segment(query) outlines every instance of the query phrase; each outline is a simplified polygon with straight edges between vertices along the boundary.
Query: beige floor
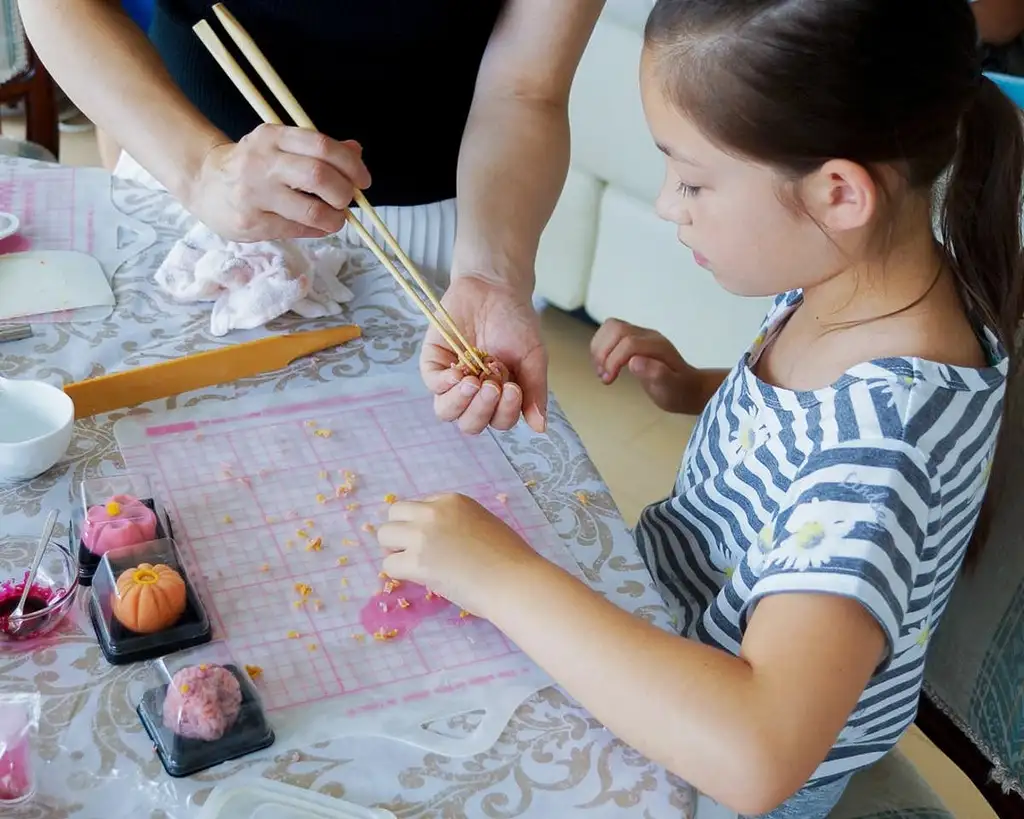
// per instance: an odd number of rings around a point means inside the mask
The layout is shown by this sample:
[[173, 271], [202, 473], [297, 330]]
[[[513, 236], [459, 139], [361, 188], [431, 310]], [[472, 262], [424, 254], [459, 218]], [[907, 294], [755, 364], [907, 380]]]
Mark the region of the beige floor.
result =
[[[609, 486], [625, 518], [632, 524], [645, 504], [664, 495], [671, 486], [680, 457], [692, 427], [692, 419], [665, 415], [651, 405], [637, 384], [627, 377], [612, 386], [603, 386], [595, 376], [589, 362], [588, 349], [592, 328], [556, 311], [546, 311], [542, 320], [551, 358], [550, 379], [552, 387]], [[995, 819], [995, 814], [963, 774], [914, 728], [900, 745], [959, 819]], [[61, 162], [74, 165], [100, 165], [94, 132], [62, 134]], [[3, 134], [17, 138], [23, 133], [23, 125], [17, 120], [3, 120]]]

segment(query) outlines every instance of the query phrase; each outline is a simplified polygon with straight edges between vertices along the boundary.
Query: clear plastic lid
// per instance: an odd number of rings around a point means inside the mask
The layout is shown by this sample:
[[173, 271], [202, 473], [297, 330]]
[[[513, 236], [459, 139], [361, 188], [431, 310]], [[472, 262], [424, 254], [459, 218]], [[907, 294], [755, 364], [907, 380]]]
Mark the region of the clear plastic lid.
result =
[[395, 819], [395, 814], [383, 808], [367, 808], [320, 793], [272, 780], [260, 779], [226, 786], [222, 784], [213, 789], [203, 806], [197, 819]]
[[0, 805], [12, 805], [27, 801], [35, 793], [35, 779], [31, 761], [31, 740], [39, 720], [40, 710], [40, 695], [36, 693], [0, 693]]
[[274, 733], [265, 716], [259, 696], [244, 667], [235, 661], [225, 643], [216, 642], [162, 658], [152, 666], [149, 679], [139, 699], [137, 709], [143, 725], [155, 745], [162, 763], [169, 774], [176, 777], [187, 776], [268, 747], [275, 741]]
[[156, 495], [147, 476], [139, 473], [121, 473], [117, 475], [96, 478], [83, 481], [80, 488], [78, 503], [72, 513], [73, 542], [77, 542], [80, 568], [80, 579], [85, 585], [89, 583], [102, 557], [108, 552], [123, 549], [172, 536], [164, 505]]
[[202, 602], [183, 567], [173, 540], [165, 539], [107, 552], [102, 558], [93, 580], [90, 603], [90, 616], [104, 655], [113, 664], [141, 661], [208, 642], [211, 637], [210, 623]]

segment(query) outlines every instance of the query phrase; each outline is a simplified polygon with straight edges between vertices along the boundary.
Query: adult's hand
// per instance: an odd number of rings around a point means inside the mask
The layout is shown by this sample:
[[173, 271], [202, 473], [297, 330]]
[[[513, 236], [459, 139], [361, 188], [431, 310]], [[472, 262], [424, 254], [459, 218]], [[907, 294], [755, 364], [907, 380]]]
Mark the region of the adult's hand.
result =
[[286, 126], [263, 124], [237, 143], [226, 143], [209, 150], [185, 203], [188, 210], [224, 239], [242, 242], [296, 238], [318, 238], [340, 230], [345, 221], [344, 209], [351, 203], [355, 190], [369, 187], [370, 176], [362, 160], [360, 146], [354, 141], [340, 142], [314, 131]]
[[457, 357], [431, 325], [421, 351], [420, 370], [425, 383], [435, 396], [435, 411], [440, 420], [456, 422], [465, 433], [478, 434], [489, 426], [504, 430], [512, 428], [522, 415], [534, 430], [541, 432], [546, 428], [547, 396], [547, 354], [541, 339], [539, 319], [529, 293], [519, 288], [469, 275], [455, 277], [441, 301], [468, 342], [508, 367], [509, 378], [503, 385], [494, 377], [483, 379], [462, 373], [455, 367]]

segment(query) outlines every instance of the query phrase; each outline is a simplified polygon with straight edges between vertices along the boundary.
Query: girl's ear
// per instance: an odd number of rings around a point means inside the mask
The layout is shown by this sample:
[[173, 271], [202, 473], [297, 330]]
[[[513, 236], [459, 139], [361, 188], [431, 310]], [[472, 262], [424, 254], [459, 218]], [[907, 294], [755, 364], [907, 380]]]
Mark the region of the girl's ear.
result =
[[801, 185], [801, 198], [808, 212], [824, 228], [830, 233], [838, 233], [863, 228], [871, 222], [877, 212], [879, 191], [876, 183], [870, 174], [863, 166], [853, 162], [838, 159], [828, 161], [805, 178]]

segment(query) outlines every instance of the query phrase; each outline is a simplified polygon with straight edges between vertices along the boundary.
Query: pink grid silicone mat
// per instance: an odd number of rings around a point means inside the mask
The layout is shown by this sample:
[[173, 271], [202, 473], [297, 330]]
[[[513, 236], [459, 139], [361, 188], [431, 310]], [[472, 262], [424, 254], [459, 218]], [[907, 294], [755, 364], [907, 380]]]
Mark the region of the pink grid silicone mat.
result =
[[[407, 583], [383, 595], [382, 558], [373, 529], [386, 518], [389, 495], [410, 499], [451, 490], [470, 495], [502, 518], [545, 556], [579, 576], [575, 561], [490, 433], [472, 438], [435, 419], [431, 400], [418, 380], [374, 380], [340, 383], [239, 400], [210, 409], [196, 408], [120, 420], [114, 429], [128, 469], [149, 474], [171, 516], [182, 557], [208, 608], [216, 638], [226, 640], [238, 662], [262, 667], [259, 689], [269, 712], [336, 701], [347, 720], [329, 732], [380, 732], [381, 713], [402, 705], [413, 721], [488, 705], [509, 706], [500, 689], [514, 691], [515, 704], [548, 682], [532, 663], [495, 628]], [[398, 629], [394, 639], [376, 640], [373, 631]], [[372, 715], [369, 724], [357, 725], [359, 715]], [[446, 694], [459, 703], [442, 704]]]

